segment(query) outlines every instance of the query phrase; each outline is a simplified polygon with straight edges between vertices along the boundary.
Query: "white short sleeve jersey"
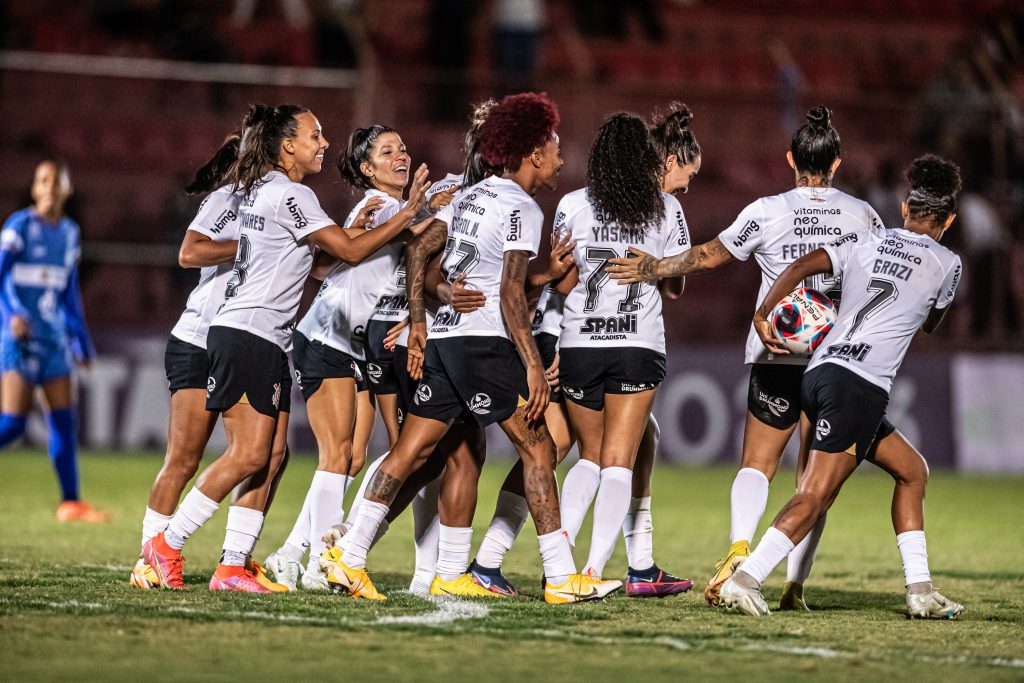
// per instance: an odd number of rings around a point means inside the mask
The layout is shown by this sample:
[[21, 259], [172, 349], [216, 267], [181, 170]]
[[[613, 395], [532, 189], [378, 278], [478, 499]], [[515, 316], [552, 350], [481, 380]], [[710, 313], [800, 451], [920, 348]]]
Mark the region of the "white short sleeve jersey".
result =
[[470, 313], [458, 313], [448, 304], [440, 308], [429, 331], [431, 338], [472, 335], [509, 337], [501, 312], [499, 300], [504, 254], [509, 251], [527, 251], [533, 259], [538, 253], [543, 225], [543, 213], [533, 198], [512, 180], [490, 177], [463, 191], [446, 209], [439, 212], [437, 218], [448, 224], [448, 238], [441, 264], [442, 274], [452, 284], [462, 272], [466, 274], [465, 287], [483, 292], [487, 298], [484, 306]]
[[961, 260], [957, 255], [928, 236], [900, 229], [890, 229], [879, 235], [848, 235], [824, 247], [832, 263], [834, 273], [842, 277], [843, 307], [833, 328], [812, 356], [807, 370], [824, 363], [840, 364], [888, 392], [912, 339], [933, 308], [943, 309], [950, 305], [961, 275]]
[[289, 349], [304, 282], [312, 265], [313, 247], [308, 238], [313, 232], [335, 224], [322, 210], [311, 188], [294, 182], [278, 171], [271, 171], [254, 185], [248, 196], [243, 197], [239, 205], [238, 234], [239, 245], [233, 273], [226, 286], [224, 303], [210, 324], [241, 329], [273, 342], [285, 350]]
[[[205, 349], [208, 329], [211, 321], [224, 301], [225, 288], [233, 272], [234, 264], [229, 262], [213, 266], [203, 267], [200, 271], [199, 282], [189, 296], [185, 309], [171, 333], [177, 339]], [[238, 236], [238, 214], [241, 195], [232, 191], [232, 185], [219, 188], [210, 194], [202, 201], [196, 216], [188, 228], [216, 241], [236, 240]]]
[[[720, 233], [719, 240], [737, 260], [746, 261], [752, 254], [763, 272], [757, 302], [762, 301], [780, 273], [794, 261], [836, 239], [851, 233], [862, 235], [883, 230], [884, 226], [874, 209], [868, 204], [837, 189], [800, 187], [785, 193], [760, 199], [745, 208], [730, 227]], [[746, 344], [745, 362], [802, 365], [808, 362], [807, 357], [791, 355], [776, 356], [768, 352], [751, 326]], [[823, 292], [839, 305], [841, 286], [838, 278], [826, 275], [810, 278], [803, 285]]]
[[559, 293], [554, 284], [548, 284], [544, 288], [538, 301], [532, 326], [532, 331], [534, 335], [545, 333], [557, 337], [561, 336], [561, 328], [565, 299], [565, 295]]
[[436, 194], [440, 192], [449, 192], [457, 190], [461, 187], [464, 181], [464, 174], [454, 174], [448, 173], [443, 179], [432, 184], [426, 191], [425, 196], [427, 203]]
[[[358, 265], [339, 264], [324, 280], [313, 303], [298, 325], [298, 330], [309, 339], [318, 341], [361, 360], [365, 359], [364, 339], [365, 327], [383, 290], [398, 267], [403, 245], [394, 242], [384, 246]], [[374, 214], [370, 229], [374, 229], [391, 219], [402, 207], [403, 203], [381, 191], [371, 188], [351, 211], [345, 224], [350, 224], [365, 204], [374, 196], [383, 199], [384, 203]]]
[[680, 254], [690, 246], [689, 234], [681, 206], [674, 196], [663, 193], [664, 213], [661, 220], [642, 231], [620, 227], [597, 212], [585, 188], [566, 195], [558, 206], [554, 229], [558, 232], [568, 232], [576, 243], [574, 254], [576, 266], [579, 270], [579, 282], [566, 297], [561, 326], [560, 348], [629, 346], [646, 348], [665, 354], [665, 341], [661, 294], [657, 286], [645, 283], [622, 286], [608, 276], [607, 267], [609, 259], [628, 256], [628, 247], [635, 246], [659, 258]]

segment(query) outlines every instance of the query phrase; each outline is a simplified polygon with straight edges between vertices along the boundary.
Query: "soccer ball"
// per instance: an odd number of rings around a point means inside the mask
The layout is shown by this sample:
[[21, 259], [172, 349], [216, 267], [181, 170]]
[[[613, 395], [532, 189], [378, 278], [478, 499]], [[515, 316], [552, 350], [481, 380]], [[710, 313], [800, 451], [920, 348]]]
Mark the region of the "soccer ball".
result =
[[791, 353], [802, 355], [810, 355], [822, 341], [835, 324], [837, 314], [835, 306], [829, 298], [820, 292], [809, 288], [798, 288], [781, 300], [771, 313], [769, 320], [776, 336]]

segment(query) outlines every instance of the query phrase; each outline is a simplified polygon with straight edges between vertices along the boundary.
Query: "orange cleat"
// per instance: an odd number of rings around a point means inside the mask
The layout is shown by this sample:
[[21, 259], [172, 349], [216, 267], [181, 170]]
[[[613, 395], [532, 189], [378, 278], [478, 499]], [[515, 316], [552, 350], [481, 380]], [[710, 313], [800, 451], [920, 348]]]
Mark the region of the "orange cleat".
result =
[[274, 581], [270, 578], [262, 565], [256, 561], [250, 558], [245, 567], [245, 569], [253, 575], [260, 585], [272, 592], [289, 592], [288, 586]]
[[161, 532], [146, 542], [142, 547], [144, 561], [155, 571], [159, 581], [159, 585], [165, 588], [181, 590], [187, 588], [182, 577], [182, 571], [184, 560], [179, 551], [169, 546], [166, 541], [164, 532]]
[[62, 522], [76, 521], [105, 524], [111, 522], [111, 514], [106, 511], [98, 510], [91, 505], [81, 501], [64, 501], [58, 508], [56, 514], [57, 521]]
[[259, 593], [273, 593], [270, 589], [262, 585], [253, 573], [242, 566], [237, 566], [218, 564], [214, 574], [211, 578], [209, 586], [210, 591], [225, 591]]

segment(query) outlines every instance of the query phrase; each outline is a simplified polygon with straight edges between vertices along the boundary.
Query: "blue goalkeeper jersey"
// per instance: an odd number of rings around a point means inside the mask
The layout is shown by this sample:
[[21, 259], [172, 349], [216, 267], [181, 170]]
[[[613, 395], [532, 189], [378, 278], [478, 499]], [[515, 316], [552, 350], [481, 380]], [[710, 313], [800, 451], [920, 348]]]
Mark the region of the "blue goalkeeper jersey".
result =
[[[4, 224], [0, 236], [0, 249], [11, 252], [13, 264], [2, 281], [2, 294], [9, 309], [28, 318], [31, 328], [31, 341], [62, 345], [69, 344], [69, 322], [64, 302], [67, 288], [77, 267], [80, 255], [80, 229], [76, 222], [65, 216], [56, 224], [48, 222], [29, 207], [11, 215]], [[0, 337], [11, 338], [10, 326], [5, 319]]]

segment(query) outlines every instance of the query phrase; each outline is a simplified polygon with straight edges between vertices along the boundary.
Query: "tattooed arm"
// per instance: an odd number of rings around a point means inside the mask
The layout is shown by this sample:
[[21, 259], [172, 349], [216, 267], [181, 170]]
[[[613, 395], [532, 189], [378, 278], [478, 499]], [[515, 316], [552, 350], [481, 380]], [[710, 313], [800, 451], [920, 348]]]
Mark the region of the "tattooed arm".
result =
[[544, 368], [531, 330], [532, 312], [529, 308], [524, 288], [529, 260], [531, 253], [523, 250], [505, 251], [500, 289], [500, 304], [505, 324], [519, 352], [526, 367], [530, 395], [526, 407], [526, 415], [531, 421], [538, 420], [543, 414], [549, 400], [548, 386], [544, 374]]
[[447, 223], [436, 219], [408, 244], [406, 251], [406, 273], [407, 279], [406, 288], [409, 305], [409, 316], [410, 326], [408, 342], [408, 371], [413, 379], [420, 379], [422, 371], [423, 351], [426, 341], [426, 311], [424, 297], [424, 286], [427, 264], [433, 256], [443, 248], [447, 239]]
[[652, 282], [662, 278], [683, 276], [713, 270], [731, 261], [733, 257], [717, 237], [710, 241], [694, 247], [676, 256], [658, 259], [634, 247], [630, 247], [631, 257], [610, 259], [607, 273], [621, 284], [629, 284], [637, 282]]

